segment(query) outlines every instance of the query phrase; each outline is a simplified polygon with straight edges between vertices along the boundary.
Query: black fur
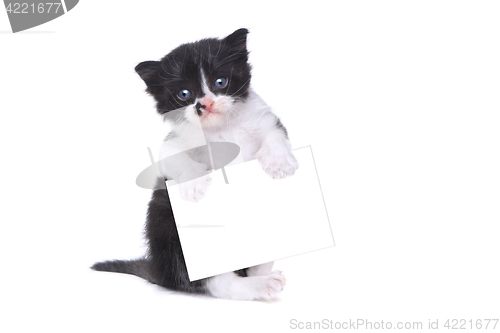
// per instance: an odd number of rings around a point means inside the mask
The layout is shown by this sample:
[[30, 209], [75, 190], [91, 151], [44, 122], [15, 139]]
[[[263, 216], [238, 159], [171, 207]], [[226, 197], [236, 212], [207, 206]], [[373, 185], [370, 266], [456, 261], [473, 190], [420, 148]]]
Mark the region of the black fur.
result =
[[150, 271], [153, 278], [153, 282], [169, 289], [195, 293], [206, 293], [205, 285], [206, 279], [190, 282], [173, 214], [167, 190], [155, 190], [149, 203], [146, 226], [146, 237], [148, 241], [148, 257], [150, 264]]
[[[167, 190], [163, 189], [158, 189], [153, 192], [152, 197], [149, 203], [146, 224], [146, 238], [148, 242], [148, 254], [146, 258], [128, 261], [122, 260], [117, 260], [102, 262], [94, 264], [91, 268], [98, 271], [116, 272], [135, 275], [145, 279], [152, 283], [159, 285], [172, 290], [205, 294], [208, 292], [205, 287], [207, 279], [190, 282], [171, 206]], [[161, 183], [161, 178], [156, 181]]]
[[[157, 100], [157, 111], [161, 114], [180, 108], [189, 104], [197, 97], [204, 97], [200, 83], [200, 69], [205, 73], [208, 82], [213, 82], [218, 78], [223, 76], [228, 78], [228, 85], [223, 88], [207, 87], [215, 94], [228, 94], [244, 100], [247, 96], [251, 77], [246, 46], [247, 29], [240, 29], [223, 39], [205, 39], [194, 43], [184, 44], [173, 50], [160, 61], [149, 61], [143, 62], [136, 66], [135, 70], [145, 82], [147, 86], [147, 91]], [[156, 188], [149, 203], [146, 224], [146, 237], [148, 244], [148, 252], [145, 258], [127, 261], [123, 260], [116, 260], [96, 263], [92, 266], [93, 270], [115, 272], [135, 275], [145, 279], [152, 283], [174, 290], [195, 293], [207, 294], [206, 282], [211, 278], [190, 282], [167, 190], [161, 185], [162, 180], [158, 178]], [[193, 94], [186, 102], [177, 97], [177, 92], [187, 88]], [[235, 272], [238, 276], [247, 277], [246, 268]], [[277, 126], [283, 126], [278, 121]]]
[[278, 120], [277, 118], [276, 127], [284, 131], [286, 137], [289, 138], [288, 136], [288, 132], [287, 130], [281, 122], [279, 118]]
[[103, 262], [95, 263], [91, 268], [97, 271], [102, 271], [115, 272], [134, 275], [138, 276], [158, 285], [158, 281], [154, 279], [154, 278], [150, 271], [150, 264], [147, 259], [138, 259], [136, 260], [131, 260], [127, 261], [121, 260], [115, 260]]
[[[228, 83], [226, 87], [219, 89], [212, 86], [208, 87], [215, 95], [223, 93], [244, 100], [248, 95], [248, 89], [250, 85], [251, 73], [251, 68], [248, 62], [248, 52], [246, 46], [248, 29], [240, 29], [223, 39], [211, 38], [181, 45], [172, 51], [159, 61], [148, 61], [138, 64], [135, 69], [147, 86], [146, 91], [152, 95], [157, 102], [157, 111], [161, 114], [192, 104], [195, 99], [203, 96], [202, 88], [200, 82], [201, 68], [205, 74], [208, 82], [212, 82], [221, 77], [228, 77]], [[191, 98], [184, 100], [178, 98], [177, 93], [183, 89], [187, 89], [192, 92]]]
[[201, 116], [202, 114], [201, 108], [203, 108], [206, 106], [204, 105], [200, 105], [202, 104], [198, 102], [196, 105], [197, 114]]

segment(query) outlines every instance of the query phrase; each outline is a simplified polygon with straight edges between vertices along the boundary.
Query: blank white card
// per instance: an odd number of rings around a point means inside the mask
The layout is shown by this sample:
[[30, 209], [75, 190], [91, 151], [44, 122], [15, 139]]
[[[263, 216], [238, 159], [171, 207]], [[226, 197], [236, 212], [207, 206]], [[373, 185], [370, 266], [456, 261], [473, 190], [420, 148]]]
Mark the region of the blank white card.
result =
[[192, 281], [324, 248], [333, 246], [334, 242], [310, 146], [293, 150], [300, 167], [293, 176], [284, 179], [274, 180], [263, 171], [257, 160], [231, 165], [225, 167], [228, 183], [225, 182], [222, 170], [211, 172], [212, 181], [205, 197], [197, 203], [181, 200], [177, 185], [168, 185], [169, 194], [190, 279]]

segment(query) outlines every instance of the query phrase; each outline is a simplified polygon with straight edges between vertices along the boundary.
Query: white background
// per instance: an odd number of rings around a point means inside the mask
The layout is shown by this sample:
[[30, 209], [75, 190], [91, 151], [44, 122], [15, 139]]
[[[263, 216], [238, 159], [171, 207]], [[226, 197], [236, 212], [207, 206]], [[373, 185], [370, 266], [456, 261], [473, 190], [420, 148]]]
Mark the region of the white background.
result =
[[[2, 332], [141, 332], [221, 331], [278, 332], [290, 330], [290, 320], [307, 321], [365, 319], [375, 322], [422, 321], [426, 328], [428, 320], [467, 319], [499, 318], [499, 174], [500, 6], [496, 1], [345, 1], [263, 2], [207, 1], [82, 1], [65, 16], [21, 34], [11, 34], [6, 12], [0, 13], [0, 81], [1, 203], [0, 218]], [[136, 187], [134, 178], [150, 163], [146, 148], [158, 146], [166, 130], [133, 67], [140, 61], [158, 59], [181, 43], [213, 36], [222, 37], [241, 27], [250, 28], [249, 42], [255, 89], [272, 105], [287, 127], [294, 147], [312, 145], [337, 247], [278, 261], [275, 267], [284, 271], [288, 281], [280, 300], [273, 302], [237, 302], [173, 293], [148, 284], [135, 277], [94, 272], [88, 269], [97, 260], [138, 257], [144, 253], [142, 234], [149, 191]]]

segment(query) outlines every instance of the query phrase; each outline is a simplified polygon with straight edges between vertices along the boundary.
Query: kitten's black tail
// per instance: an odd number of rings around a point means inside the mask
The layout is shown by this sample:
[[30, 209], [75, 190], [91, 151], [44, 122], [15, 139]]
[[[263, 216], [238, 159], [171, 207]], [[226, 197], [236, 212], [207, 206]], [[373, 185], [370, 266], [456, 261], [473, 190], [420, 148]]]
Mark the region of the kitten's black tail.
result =
[[128, 274], [137, 276], [142, 278], [154, 284], [159, 284], [156, 280], [152, 275], [150, 271], [150, 262], [146, 259], [137, 259], [135, 260], [115, 260], [95, 263], [91, 268], [92, 269], [98, 271], [114, 272]]

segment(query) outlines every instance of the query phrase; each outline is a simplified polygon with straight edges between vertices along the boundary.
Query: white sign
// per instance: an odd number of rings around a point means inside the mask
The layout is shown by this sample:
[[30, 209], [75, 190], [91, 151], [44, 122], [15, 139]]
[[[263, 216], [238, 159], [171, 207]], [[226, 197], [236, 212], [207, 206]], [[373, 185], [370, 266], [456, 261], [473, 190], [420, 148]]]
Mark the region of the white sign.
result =
[[257, 160], [224, 167], [228, 180], [227, 185], [221, 169], [211, 173], [212, 181], [204, 199], [196, 203], [182, 200], [177, 185], [168, 185], [169, 194], [190, 279], [192, 281], [324, 248], [333, 246], [334, 242], [310, 146], [294, 150], [294, 154], [299, 164], [299, 168], [293, 176], [284, 179], [274, 180], [263, 171]]

